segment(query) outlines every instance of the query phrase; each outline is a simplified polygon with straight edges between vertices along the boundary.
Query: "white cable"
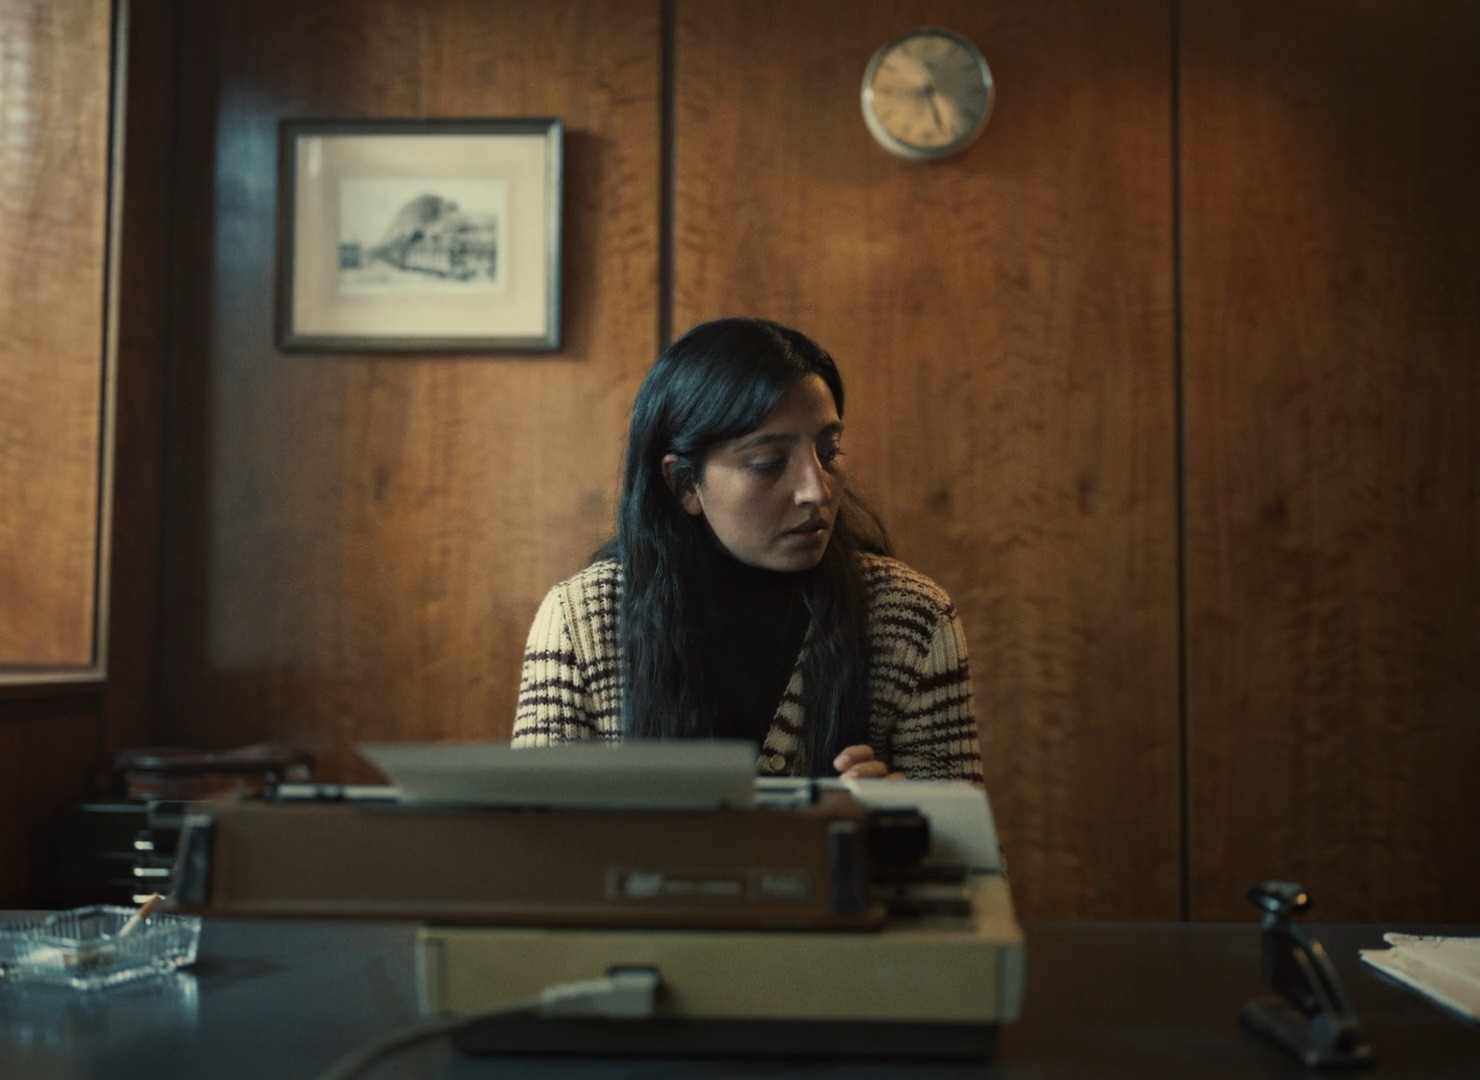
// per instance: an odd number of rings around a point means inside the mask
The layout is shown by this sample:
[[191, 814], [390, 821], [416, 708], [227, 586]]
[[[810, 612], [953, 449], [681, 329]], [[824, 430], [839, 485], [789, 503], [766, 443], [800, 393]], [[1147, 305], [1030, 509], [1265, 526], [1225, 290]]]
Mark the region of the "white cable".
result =
[[557, 985], [546, 989], [540, 999], [542, 1016], [580, 1016], [631, 1019], [640, 1019], [652, 1016], [655, 1011], [660, 980], [655, 970], [649, 969], [622, 969], [611, 972], [603, 978]]

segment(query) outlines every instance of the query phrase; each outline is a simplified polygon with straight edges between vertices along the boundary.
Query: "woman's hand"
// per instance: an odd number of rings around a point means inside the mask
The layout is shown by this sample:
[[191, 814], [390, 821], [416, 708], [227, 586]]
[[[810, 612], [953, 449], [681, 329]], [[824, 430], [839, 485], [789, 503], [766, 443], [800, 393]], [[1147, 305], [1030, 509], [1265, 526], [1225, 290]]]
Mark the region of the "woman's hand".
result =
[[847, 746], [834, 760], [833, 764], [843, 779], [883, 778], [892, 779], [903, 779], [903, 772], [889, 772], [887, 763], [875, 759], [871, 746], [863, 744]]

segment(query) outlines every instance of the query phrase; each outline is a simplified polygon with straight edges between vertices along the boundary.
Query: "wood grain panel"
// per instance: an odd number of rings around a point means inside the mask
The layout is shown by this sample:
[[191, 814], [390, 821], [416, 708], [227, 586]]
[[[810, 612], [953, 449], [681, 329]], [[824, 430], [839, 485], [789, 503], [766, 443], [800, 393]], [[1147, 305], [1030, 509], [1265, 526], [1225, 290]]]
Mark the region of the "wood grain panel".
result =
[[26, 908], [30, 901], [30, 843], [32, 832], [65, 805], [87, 798], [90, 775], [98, 767], [99, 733], [98, 704], [95, 696], [42, 696], [0, 700], [0, 869], [0, 909]]
[[1480, 7], [1460, 2], [1259, 4], [1198, 0], [1182, 5], [1181, 105], [1183, 158], [1192, 911], [1203, 918], [1247, 917], [1243, 889], [1271, 875], [1299, 879], [1312, 891], [1321, 919], [1472, 921], [1480, 916], [1480, 803], [1473, 778], [1480, 758], [1480, 389], [1480, 218], [1473, 180], [1480, 166]]
[[[178, 340], [169, 424], [162, 738], [213, 746], [286, 738], [314, 748], [330, 778], [371, 776], [352, 755], [360, 739], [506, 738], [512, 721], [524, 636], [543, 591], [578, 568], [611, 527], [619, 446], [636, 383], [656, 352], [660, 12], [658, 2], [488, 3], [460, 0], [424, 5], [395, 0], [276, 1], [185, 6], [180, 171]], [[282, 117], [307, 116], [562, 116], [567, 128], [563, 347], [557, 355], [476, 357], [279, 354], [272, 346], [277, 123]]]
[[174, 135], [173, 127], [179, 0], [129, 0], [127, 70], [117, 309], [116, 394], [113, 434], [113, 477], [108, 626], [108, 676], [103, 705], [105, 744], [110, 755], [125, 747], [151, 743], [159, 633], [160, 533], [164, 431], [164, 382], [170, 334], [170, 252]]
[[[961, 612], [970, 642], [987, 774], [1020, 909], [1030, 918], [1176, 918], [1179, 904], [1176, 553], [1171, 212], [1170, 34], [1165, 3], [793, 2], [678, 3], [676, 95], [675, 331], [717, 314], [758, 313], [798, 325], [834, 352], [847, 379], [850, 475], [885, 513], [901, 556], [945, 585]], [[859, 114], [860, 77], [873, 50], [911, 24], [945, 24], [980, 43], [998, 81], [998, 108], [982, 139], [962, 155], [934, 164], [900, 163], [872, 144]]]
[[0, 0], [0, 328], [0, 550], [0, 676], [6, 668], [85, 667], [93, 663], [103, 354], [103, 295], [107, 189], [111, 12], [108, 0]]

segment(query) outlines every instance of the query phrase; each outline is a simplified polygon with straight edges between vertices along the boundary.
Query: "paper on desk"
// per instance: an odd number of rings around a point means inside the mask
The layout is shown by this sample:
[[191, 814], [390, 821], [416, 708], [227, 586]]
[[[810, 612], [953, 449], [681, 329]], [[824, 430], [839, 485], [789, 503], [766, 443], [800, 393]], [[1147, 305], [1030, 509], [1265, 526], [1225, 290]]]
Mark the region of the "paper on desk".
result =
[[1388, 933], [1383, 937], [1390, 947], [1384, 950], [1360, 950], [1361, 957], [1365, 962], [1473, 1023], [1480, 1023], [1480, 938], [1428, 936]]

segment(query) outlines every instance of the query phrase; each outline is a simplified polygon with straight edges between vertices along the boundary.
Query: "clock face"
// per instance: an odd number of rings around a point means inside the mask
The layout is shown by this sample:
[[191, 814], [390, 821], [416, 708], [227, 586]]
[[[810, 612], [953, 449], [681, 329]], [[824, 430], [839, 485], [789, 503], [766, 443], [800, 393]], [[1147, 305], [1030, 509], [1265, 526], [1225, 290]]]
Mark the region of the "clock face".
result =
[[881, 47], [868, 65], [861, 90], [864, 120], [876, 140], [886, 149], [902, 157], [918, 159], [939, 158], [966, 148], [986, 125], [995, 100], [995, 87], [984, 57], [969, 40], [942, 28], [921, 28], [909, 32]]

